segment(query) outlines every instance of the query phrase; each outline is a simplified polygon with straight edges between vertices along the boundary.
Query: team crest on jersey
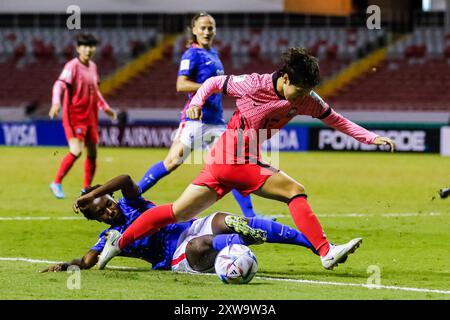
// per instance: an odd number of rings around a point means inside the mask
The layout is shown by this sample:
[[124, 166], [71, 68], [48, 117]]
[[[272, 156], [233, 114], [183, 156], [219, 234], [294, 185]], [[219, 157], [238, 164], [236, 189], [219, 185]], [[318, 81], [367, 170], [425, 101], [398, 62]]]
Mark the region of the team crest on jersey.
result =
[[290, 117], [296, 114], [298, 110], [296, 107], [294, 107], [290, 109], [288, 113], [289, 118]]
[[324, 107], [327, 107], [327, 105], [323, 99], [316, 93], [313, 91], [311, 91], [310, 94], [311, 97], [321, 105]]

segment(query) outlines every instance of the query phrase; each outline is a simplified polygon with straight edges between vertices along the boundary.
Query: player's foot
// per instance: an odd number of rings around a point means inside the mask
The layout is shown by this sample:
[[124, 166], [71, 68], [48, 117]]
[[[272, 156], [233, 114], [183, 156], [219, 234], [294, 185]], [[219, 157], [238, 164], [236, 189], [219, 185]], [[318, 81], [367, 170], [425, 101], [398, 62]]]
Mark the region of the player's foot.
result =
[[444, 188], [439, 190], [439, 194], [441, 199], [447, 198], [450, 194], [450, 188]]
[[108, 232], [108, 233], [106, 237], [107, 239], [104, 248], [101, 253], [98, 260], [97, 265], [98, 269], [104, 269], [104, 268], [109, 261], [114, 257], [118, 255], [121, 251], [118, 245], [119, 240], [122, 234], [118, 231], [113, 229]]
[[86, 194], [87, 192], [86, 191], [88, 187], [84, 188], [83, 187], [80, 191], [80, 196], [82, 196]]
[[227, 215], [225, 218], [225, 224], [231, 229], [237, 233], [245, 237], [247, 241], [251, 242], [251, 244], [261, 244], [267, 240], [267, 232], [264, 230], [253, 228], [249, 226], [247, 220], [242, 217], [233, 215]]
[[330, 244], [329, 251], [325, 257], [321, 257], [321, 261], [324, 268], [331, 270], [339, 264], [337, 263], [342, 263], [346, 261], [348, 255], [354, 252], [360, 246], [362, 242], [362, 238], [356, 238], [343, 245], [336, 245]]
[[59, 184], [52, 182], [50, 185], [50, 189], [51, 189], [54, 195], [57, 199], [64, 199], [65, 197], [64, 193], [63, 193], [61, 184]]

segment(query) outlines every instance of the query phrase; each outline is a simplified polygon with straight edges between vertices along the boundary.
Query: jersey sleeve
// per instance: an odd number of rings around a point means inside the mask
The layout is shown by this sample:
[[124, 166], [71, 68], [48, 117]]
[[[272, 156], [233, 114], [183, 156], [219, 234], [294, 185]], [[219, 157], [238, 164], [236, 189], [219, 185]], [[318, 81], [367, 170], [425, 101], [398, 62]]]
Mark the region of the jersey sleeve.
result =
[[224, 85], [228, 76], [215, 76], [207, 79], [197, 91], [193, 97], [190, 103], [189, 107], [196, 106], [202, 107], [209, 96], [215, 93], [221, 93], [225, 87]]
[[312, 90], [309, 95], [301, 102], [301, 106], [297, 108], [299, 109], [298, 114], [301, 115], [308, 115], [314, 118], [323, 119], [321, 118], [326, 117], [327, 113], [331, 110], [330, 106], [316, 93]]
[[199, 62], [199, 58], [195, 50], [188, 49], [182, 56], [181, 59], [178, 72], [178, 76], [186, 76], [190, 79], [193, 79]]
[[96, 252], [100, 252], [103, 250], [106, 243], [106, 233], [111, 229], [107, 229], [100, 233], [97, 243], [93, 246], [92, 245], [91, 250], [98, 251]]
[[74, 69], [75, 64], [69, 62], [64, 66], [63, 70], [59, 76], [58, 80], [60, 80], [68, 84], [72, 85], [73, 83], [74, 78], [75, 74], [75, 67]]
[[62, 101], [64, 93], [66, 89], [66, 83], [58, 79], [54, 84], [53, 86], [52, 93], [52, 105], [62, 105]]
[[233, 75], [227, 76], [223, 85], [223, 94], [231, 96], [236, 98], [240, 98], [251, 92], [253, 92], [257, 86], [257, 82], [254, 75], [243, 74], [245, 75]]
[[329, 114], [321, 120], [326, 124], [331, 127], [352, 137], [360, 142], [367, 144], [372, 144], [378, 135], [356, 124], [330, 108]]
[[97, 105], [99, 109], [103, 110], [103, 111], [111, 109], [109, 105], [104, 98], [99, 89], [98, 87], [96, 90], [96, 91], [98, 99]]
[[354, 123], [333, 110], [318, 94], [313, 91], [312, 90], [303, 107], [299, 113], [300, 114], [305, 115], [309, 115], [320, 120], [325, 124], [365, 144], [371, 144], [378, 135]]

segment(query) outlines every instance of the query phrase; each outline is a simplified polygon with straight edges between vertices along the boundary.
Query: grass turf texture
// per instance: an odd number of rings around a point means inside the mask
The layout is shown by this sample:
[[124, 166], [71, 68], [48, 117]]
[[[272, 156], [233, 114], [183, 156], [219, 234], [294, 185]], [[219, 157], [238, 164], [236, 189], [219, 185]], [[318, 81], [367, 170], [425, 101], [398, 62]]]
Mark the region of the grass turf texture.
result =
[[[252, 247], [260, 263], [257, 276], [322, 281], [365, 284], [370, 274], [366, 273], [369, 265], [376, 265], [381, 269], [381, 285], [392, 286], [450, 290], [450, 259], [448, 253], [450, 218], [450, 199], [442, 200], [436, 197], [438, 189], [450, 184], [449, 159], [434, 155], [373, 153], [282, 153], [280, 159], [280, 168], [306, 186], [312, 207], [318, 216], [330, 241], [340, 243], [358, 236], [365, 238], [361, 248], [334, 271], [323, 270], [318, 258], [303, 248], [286, 245], [267, 244]], [[81, 272], [81, 290], [67, 290], [68, 272], [38, 274], [47, 264], [18, 261], [0, 261], [0, 299], [449, 299], [450, 295], [430, 293], [273, 281], [255, 278], [250, 284], [241, 286], [224, 285], [213, 275], [190, 275], [151, 271], [146, 263], [138, 260], [118, 257], [110, 265], [135, 267], [139, 270], [86, 270]], [[65, 200], [55, 200], [48, 187], [67, 148], [22, 148], [0, 147], [0, 174], [2, 185], [0, 192], [0, 217], [73, 217], [71, 206], [81, 187], [84, 157], [80, 158], [64, 181]], [[15, 257], [59, 261], [68, 261], [82, 256], [96, 241], [99, 232], [104, 229], [102, 224], [81, 219], [77, 220], [12, 221], [0, 220], [0, 257]], [[101, 183], [119, 174], [128, 173], [137, 181], [151, 164], [162, 159], [168, 150], [162, 149], [104, 149], [99, 149], [98, 168], [94, 183]], [[197, 174], [202, 166], [184, 165], [147, 192], [146, 197], [160, 204], [173, 201]], [[283, 215], [278, 221], [294, 226], [286, 205], [254, 196], [253, 200], [256, 210], [265, 214]], [[228, 195], [205, 213], [220, 210], [239, 213], [239, 209], [232, 196]], [[414, 216], [385, 216], [396, 213], [414, 213]], [[349, 213], [365, 214], [360, 217], [348, 217]]]

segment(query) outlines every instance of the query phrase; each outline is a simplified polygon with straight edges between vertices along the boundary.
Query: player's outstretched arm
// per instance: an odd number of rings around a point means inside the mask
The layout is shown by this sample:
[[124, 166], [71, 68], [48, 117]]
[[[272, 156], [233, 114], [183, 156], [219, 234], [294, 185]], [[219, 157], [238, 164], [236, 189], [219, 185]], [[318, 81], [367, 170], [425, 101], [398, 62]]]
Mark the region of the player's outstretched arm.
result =
[[337, 130], [346, 134], [363, 143], [367, 144], [386, 145], [390, 145], [390, 150], [392, 153], [395, 149], [395, 144], [390, 138], [386, 137], [379, 136], [375, 133], [368, 130], [360, 126], [341, 115], [330, 108], [329, 110], [325, 111], [325, 117], [319, 117], [325, 124]]
[[78, 266], [81, 269], [89, 269], [93, 267], [97, 262], [99, 254], [100, 253], [94, 250], [89, 250], [83, 257], [79, 259], [75, 259], [69, 262], [65, 263], [61, 263], [50, 266], [40, 271], [41, 273], [48, 272], [54, 272], [65, 271], [72, 265]]
[[96, 198], [100, 197], [107, 194], [110, 194], [116, 191], [120, 190], [125, 198], [133, 198], [137, 197], [141, 195], [139, 188], [133, 180], [129, 175], [120, 175], [110, 180], [104, 184], [99, 187], [94, 189], [90, 192], [82, 196], [77, 199], [74, 205], [75, 208], [82, 208], [88, 204]]

